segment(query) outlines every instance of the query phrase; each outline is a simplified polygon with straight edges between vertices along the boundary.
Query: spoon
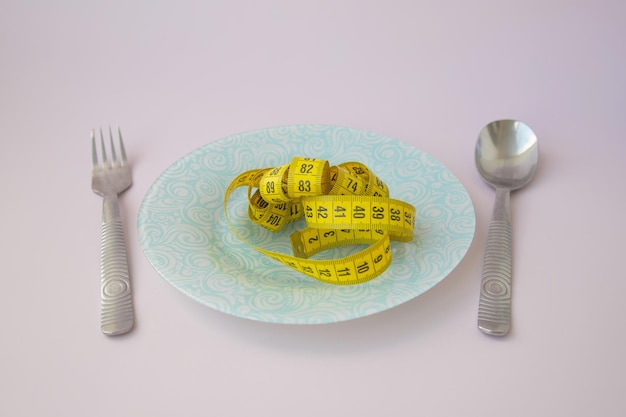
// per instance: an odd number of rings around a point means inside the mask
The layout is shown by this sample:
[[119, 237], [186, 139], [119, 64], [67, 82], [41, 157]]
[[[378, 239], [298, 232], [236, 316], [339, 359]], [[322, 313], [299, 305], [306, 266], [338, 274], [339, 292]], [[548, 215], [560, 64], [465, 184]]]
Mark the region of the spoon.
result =
[[499, 120], [490, 123], [481, 130], [475, 147], [475, 162], [482, 179], [496, 189], [496, 196], [488, 236], [483, 268], [478, 317], [478, 327], [484, 333], [496, 336], [505, 336], [509, 333], [511, 318], [511, 278], [512, 266], [511, 241], [510, 191], [518, 189], [526, 185], [532, 178], [537, 166], [539, 152], [537, 138], [534, 132], [525, 123], [514, 120]]

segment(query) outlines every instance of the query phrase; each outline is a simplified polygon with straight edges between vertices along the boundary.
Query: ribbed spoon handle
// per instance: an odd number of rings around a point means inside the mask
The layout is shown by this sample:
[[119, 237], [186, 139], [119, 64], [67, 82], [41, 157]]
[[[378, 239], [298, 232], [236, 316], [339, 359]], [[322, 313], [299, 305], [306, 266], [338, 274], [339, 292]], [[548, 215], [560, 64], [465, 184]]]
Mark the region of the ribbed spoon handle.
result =
[[478, 327], [484, 333], [496, 336], [504, 336], [509, 333], [511, 320], [512, 258], [512, 240], [510, 220], [509, 189], [497, 189], [493, 215], [489, 230], [483, 268], [478, 315]]

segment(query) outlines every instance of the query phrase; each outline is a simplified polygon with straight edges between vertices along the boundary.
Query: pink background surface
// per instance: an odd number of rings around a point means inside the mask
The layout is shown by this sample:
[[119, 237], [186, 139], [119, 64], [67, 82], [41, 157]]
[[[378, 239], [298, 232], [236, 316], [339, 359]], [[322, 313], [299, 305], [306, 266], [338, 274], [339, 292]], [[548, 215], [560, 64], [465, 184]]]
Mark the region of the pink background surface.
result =
[[[433, 1], [106, 1], [18, 1], [0, 0], [0, 162], [3, 230], [0, 239], [2, 262], [2, 341], [0, 345], [0, 415], [153, 416], [382, 416], [434, 416], [625, 415], [626, 283], [623, 270], [626, 202], [624, 116], [626, 85], [626, 3], [617, 0]], [[323, 326], [270, 325], [224, 315], [196, 303], [175, 290], [153, 270], [139, 248], [135, 226], [140, 201], [158, 174], [181, 156], [204, 144], [241, 131], [293, 123], [337, 124], [380, 133], [409, 142], [437, 158], [464, 183], [474, 202], [477, 218], [476, 238], [461, 265], [441, 284], [407, 304], [367, 318]], [[540, 165], [533, 183], [512, 195], [514, 254], [513, 328], [508, 338], [494, 339], [477, 331], [476, 320], [482, 260], [494, 193], [477, 175], [472, 157], [476, 138], [483, 125], [500, 118], [519, 118], [536, 130], [541, 146]], [[90, 191], [90, 129], [120, 124], [134, 171], [134, 185], [122, 198], [138, 323], [132, 334], [108, 339], [99, 330], [99, 254], [101, 199]]]

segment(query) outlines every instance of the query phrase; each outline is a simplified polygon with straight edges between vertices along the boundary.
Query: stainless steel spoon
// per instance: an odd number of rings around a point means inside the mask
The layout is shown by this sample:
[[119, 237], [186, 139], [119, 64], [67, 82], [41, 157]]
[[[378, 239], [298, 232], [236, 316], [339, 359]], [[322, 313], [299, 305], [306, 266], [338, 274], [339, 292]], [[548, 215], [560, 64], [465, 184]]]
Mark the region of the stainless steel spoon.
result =
[[479, 135], [475, 150], [475, 160], [478, 171], [484, 180], [496, 189], [496, 197], [488, 235], [481, 286], [478, 317], [478, 327], [484, 333], [496, 336], [504, 336], [509, 333], [511, 317], [511, 275], [512, 269], [510, 207], [510, 191], [521, 188], [531, 180], [536, 169], [539, 152], [537, 137], [530, 127], [520, 121], [512, 120], [499, 120], [490, 123], [483, 128]]

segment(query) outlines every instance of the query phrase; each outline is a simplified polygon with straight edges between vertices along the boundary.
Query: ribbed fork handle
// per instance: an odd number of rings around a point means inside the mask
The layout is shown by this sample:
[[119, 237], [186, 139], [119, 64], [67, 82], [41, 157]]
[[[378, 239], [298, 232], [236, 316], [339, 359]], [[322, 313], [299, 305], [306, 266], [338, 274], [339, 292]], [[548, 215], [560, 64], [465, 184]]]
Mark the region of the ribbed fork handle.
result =
[[484, 261], [479, 304], [478, 321], [478, 327], [484, 333], [496, 336], [503, 336], [509, 333], [511, 318], [511, 303], [512, 245], [510, 217], [510, 193], [508, 189], [496, 188], [496, 200], [490, 225]]
[[101, 232], [101, 329], [104, 334], [111, 335], [117, 335], [125, 333], [131, 330], [134, 324], [134, 312], [123, 227], [119, 211], [117, 194], [104, 195], [103, 212], [103, 220]]

